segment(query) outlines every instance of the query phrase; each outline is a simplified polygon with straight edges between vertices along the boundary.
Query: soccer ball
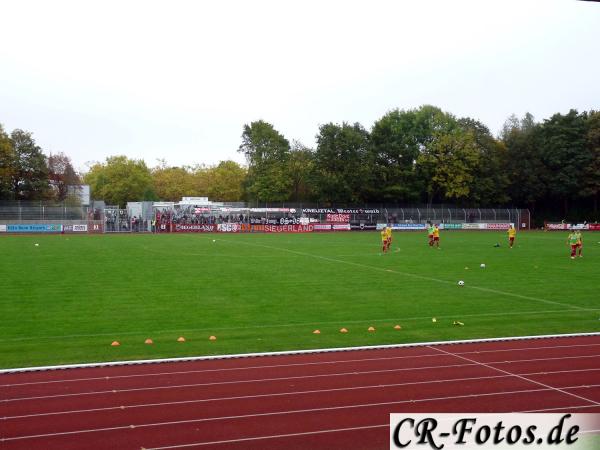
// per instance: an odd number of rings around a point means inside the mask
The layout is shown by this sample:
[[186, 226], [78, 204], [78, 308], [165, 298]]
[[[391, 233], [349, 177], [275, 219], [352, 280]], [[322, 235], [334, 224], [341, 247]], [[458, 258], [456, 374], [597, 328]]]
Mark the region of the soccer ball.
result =
[[216, 242], [215, 238], [214, 240], [213, 238], [213, 242]]
[[37, 243], [33, 244], [37, 247], [40, 245]]
[[486, 264], [482, 263], [480, 265], [481, 268], [485, 268], [486, 266]]
[[464, 286], [464, 284], [465, 284], [463, 280], [459, 280], [461, 281], [458, 281], [458, 285], [460, 286]]

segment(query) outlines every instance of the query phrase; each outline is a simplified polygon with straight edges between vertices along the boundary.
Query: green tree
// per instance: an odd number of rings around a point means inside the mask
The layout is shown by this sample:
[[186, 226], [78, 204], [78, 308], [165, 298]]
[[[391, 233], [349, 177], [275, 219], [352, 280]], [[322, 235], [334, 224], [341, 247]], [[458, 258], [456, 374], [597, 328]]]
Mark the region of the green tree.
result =
[[241, 144], [238, 151], [244, 154], [248, 162], [247, 191], [251, 199], [267, 202], [284, 201], [289, 198], [292, 184], [286, 169], [290, 153], [290, 145], [287, 139], [282, 135], [269, 123], [260, 120], [244, 126]]
[[365, 202], [370, 196], [373, 181], [372, 158], [368, 148], [369, 144], [369, 133], [358, 123], [351, 125], [347, 123], [340, 125], [330, 123], [321, 126], [317, 138], [317, 147], [314, 157], [314, 168], [312, 177], [315, 183], [316, 196], [319, 201], [334, 203], [349, 203], [360, 204]]
[[36, 200], [48, 198], [49, 193], [49, 185], [47, 160], [46, 156], [42, 153], [42, 149], [38, 146], [30, 133], [19, 129], [14, 129], [10, 136], [10, 141], [15, 155], [14, 166], [12, 172], [12, 188], [15, 198], [27, 200]]
[[460, 128], [456, 128], [450, 132], [434, 132], [433, 139], [425, 147], [416, 160], [421, 173], [426, 174], [426, 191], [428, 195], [428, 204], [435, 198], [441, 198], [451, 200], [464, 200], [469, 198], [474, 180], [474, 174], [478, 167], [480, 160], [480, 154], [473, 134]]
[[125, 156], [114, 156], [106, 159], [105, 163], [98, 163], [92, 166], [90, 170], [84, 177], [85, 183], [90, 185], [93, 197], [96, 199], [102, 199], [107, 203], [124, 207], [128, 201], [156, 200], [157, 198], [153, 188], [153, 182], [151, 173], [143, 160], [138, 160], [130, 159]]
[[510, 181], [505, 169], [507, 160], [506, 149], [505, 145], [501, 142], [495, 139], [487, 127], [479, 121], [469, 118], [463, 118], [458, 121], [461, 128], [473, 135], [477, 150], [480, 156], [478, 165], [473, 172], [474, 179], [471, 187], [471, 191], [469, 197], [471, 204], [479, 206], [488, 206], [508, 203], [510, 199], [507, 189], [509, 185]]
[[151, 174], [153, 185], [153, 189], [159, 199], [165, 201], [180, 201], [183, 196], [195, 196], [196, 194], [194, 187], [194, 176], [190, 169], [186, 167], [169, 167], [165, 161], [161, 160], [158, 167], [152, 170]]
[[8, 200], [15, 198], [15, 192], [13, 189], [13, 180], [15, 176], [17, 158], [12, 145], [10, 138], [0, 123], [0, 199]]
[[592, 156], [586, 147], [586, 114], [580, 114], [575, 110], [570, 110], [567, 115], [556, 114], [542, 124], [540, 131], [541, 145], [543, 149], [542, 160], [549, 173], [548, 186], [549, 194], [558, 199], [562, 200], [564, 215], [568, 214], [569, 201], [580, 196], [584, 187], [580, 171], [589, 166], [592, 161]]
[[600, 194], [600, 111], [590, 111], [586, 120], [586, 149], [590, 156], [590, 161], [583, 171], [583, 188], [581, 194], [585, 197], [591, 198], [593, 203], [593, 212], [595, 217], [597, 217], [598, 211], [598, 206]]
[[514, 114], [508, 118], [503, 127], [501, 134], [501, 139], [506, 148], [506, 172], [510, 181], [508, 188], [508, 194], [514, 204], [521, 205], [526, 205], [531, 209], [535, 209], [536, 204], [540, 202], [546, 195], [549, 178], [546, 167], [542, 159], [542, 154], [540, 142], [540, 125], [536, 123], [532, 115], [527, 113], [521, 121]]
[[374, 173], [376, 179], [375, 196], [377, 200], [396, 202], [411, 202], [420, 200], [420, 189], [415, 168], [415, 163], [420, 151], [420, 145], [423, 141], [420, 131], [417, 126], [417, 110], [401, 111], [397, 109], [386, 114], [373, 125], [370, 136], [370, 149], [373, 155]]
[[243, 186], [246, 178], [247, 170], [234, 161], [228, 160], [221, 162], [216, 166], [209, 169], [209, 176], [210, 184], [208, 190], [208, 197], [219, 201], [232, 202], [244, 200], [244, 193]]
[[311, 174], [314, 169], [314, 151], [299, 142], [295, 141], [292, 146], [288, 163], [288, 173], [292, 184], [291, 189], [292, 193], [290, 199], [295, 202], [301, 202], [311, 200], [314, 195], [311, 183]]
[[48, 158], [49, 181], [55, 200], [62, 201], [66, 200], [69, 193], [69, 188], [80, 185], [82, 180], [73, 167], [70, 158], [63, 153], [56, 154], [51, 154]]

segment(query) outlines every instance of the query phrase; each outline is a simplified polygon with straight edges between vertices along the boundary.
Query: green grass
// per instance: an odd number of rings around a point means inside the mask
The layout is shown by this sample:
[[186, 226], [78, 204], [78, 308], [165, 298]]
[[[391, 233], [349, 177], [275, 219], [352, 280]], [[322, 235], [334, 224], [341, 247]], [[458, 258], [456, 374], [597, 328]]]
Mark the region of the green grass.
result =
[[[444, 232], [440, 251], [428, 247], [423, 233], [395, 233], [393, 253], [380, 255], [378, 233], [247, 235], [223, 234], [55, 236], [0, 236], [1, 299], [0, 368], [53, 364], [383, 344], [507, 336], [600, 331], [598, 281], [600, 270], [600, 235], [585, 234], [585, 258], [570, 260], [564, 233], [520, 232], [515, 249], [508, 250], [504, 232]], [[187, 343], [176, 343], [179, 335], [186, 336]], [[114, 339], [122, 342], [120, 347], [109, 346]], [[350, 329], [348, 334], [338, 333], [341, 326]], [[367, 332], [367, 326], [376, 326], [376, 333]], [[142, 343], [150, 336], [155, 345]], [[396, 324], [403, 326], [401, 332], [391, 328]], [[313, 329], [321, 329], [321, 335], [312, 335]], [[452, 326], [454, 319], [466, 325]], [[214, 333], [218, 341], [207, 340]], [[456, 286], [462, 278], [466, 286]]]

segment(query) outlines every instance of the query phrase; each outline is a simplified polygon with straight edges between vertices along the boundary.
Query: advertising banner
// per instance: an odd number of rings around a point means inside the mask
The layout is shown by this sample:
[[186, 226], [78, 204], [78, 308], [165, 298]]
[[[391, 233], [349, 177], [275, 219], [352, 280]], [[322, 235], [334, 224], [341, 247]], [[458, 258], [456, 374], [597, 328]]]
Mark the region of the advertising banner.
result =
[[173, 231], [176, 232], [195, 232], [199, 233], [204, 232], [215, 232], [217, 227], [216, 225], [212, 224], [174, 224]]
[[314, 231], [332, 231], [332, 225], [330, 224], [314, 224], [313, 227], [314, 227]]
[[222, 224], [218, 224], [217, 226], [217, 230], [218, 232], [237, 233], [241, 232], [241, 224], [235, 223], [224, 223]]
[[458, 223], [448, 223], [444, 224], [440, 224], [440, 228], [443, 229], [448, 230], [452, 229], [454, 230], [458, 230], [462, 229], [462, 225], [464, 224]]
[[334, 231], [350, 231], [351, 229], [350, 225], [349, 223], [341, 224], [337, 224], [333, 223], [335, 224], [331, 224], [333, 232]]
[[463, 223], [462, 225], [462, 229], [467, 230], [479, 230], [486, 229], [486, 224], [482, 223]]
[[492, 230], [508, 230], [512, 224], [510, 223], [489, 223], [485, 225], [487, 225], [487, 229]]
[[6, 232], [7, 230], [7, 226], [5, 225], [0, 225], [0, 232]]
[[277, 233], [286, 232], [291, 233], [299, 233], [314, 232], [314, 225], [310, 224], [311, 225], [265, 225], [264, 232]]
[[77, 224], [75, 225], [65, 225], [63, 226], [63, 230], [67, 233], [87, 232], [88, 230], [88, 225], [86, 224]]
[[49, 225], [47, 224], [18, 224], [14, 225], [7, 225], [7, 231], [13, 233], [58, 233], [62, 232], [62, 225], [54, 224]]
[[305, 208], [301, 210], [303, 214], [379, 214], [381, 210], [377, 209], [356, 209], [334, 208]]
[[593, 224], [589, 224], [589, 230], [596, 231], [600, 231], [600, 224], [595, 223]]
[[376, 225], [366, 224], [352, 224], [351, 226], [351, 230], [360, 231], [372, 231], [377, 229]]
[[350, 221], [350, 214], [327, 214], [326, 217], [326, 221], [332, 223], [349, 223]]

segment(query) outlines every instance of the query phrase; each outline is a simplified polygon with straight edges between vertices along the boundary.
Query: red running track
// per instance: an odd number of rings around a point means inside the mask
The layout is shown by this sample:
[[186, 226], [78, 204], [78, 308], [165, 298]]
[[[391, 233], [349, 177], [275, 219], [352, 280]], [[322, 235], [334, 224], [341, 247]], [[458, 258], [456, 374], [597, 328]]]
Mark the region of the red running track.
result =
[[389, 413], [396, 412], [600, 412], [600, 336], [588, 336], [425, 346], [309, 354], [60, 370], [6, 374], [0, 375], [0, 449], [148, 449], [152, 448], [249, 449], [389, 449]]

